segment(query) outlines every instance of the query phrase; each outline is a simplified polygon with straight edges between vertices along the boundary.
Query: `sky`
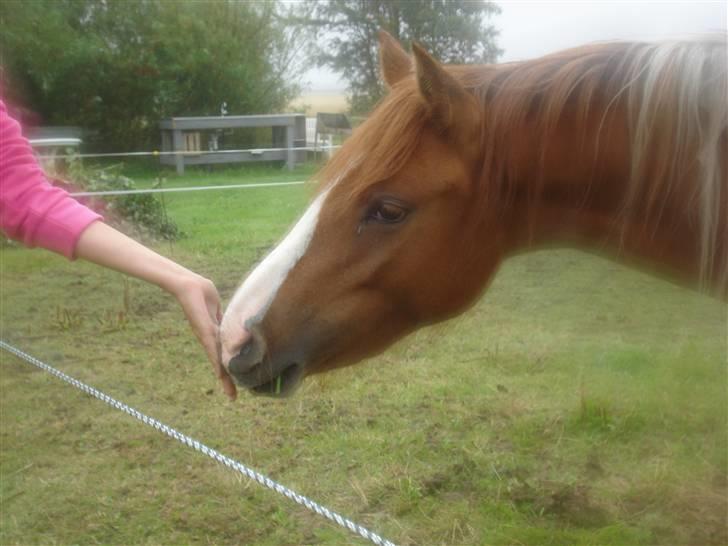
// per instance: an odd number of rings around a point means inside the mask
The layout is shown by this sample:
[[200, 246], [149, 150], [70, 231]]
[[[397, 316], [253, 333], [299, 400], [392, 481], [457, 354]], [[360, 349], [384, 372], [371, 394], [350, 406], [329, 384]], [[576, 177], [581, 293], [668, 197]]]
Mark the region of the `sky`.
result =
[[[505, 51], [498, 62], [529, 59], [566, 48], [596, 41], [641, 39], [654, 40], [681, 37], [710, 32], [726, 32], [728, 15], [728, 0], [704, 1], [700, 0], [662, 1], [592, 0], [570, 1], [548, 0], [536, 1], [503, 0], [495, 2], [501, 7], [501, 13], [491, 19], [491, 23], [500, 30], [498, 46]], [[346, 89], [346, 82], [327, 69], [313, 69], [304, 78], [305, 87], [312, 92], [342, 90]]]

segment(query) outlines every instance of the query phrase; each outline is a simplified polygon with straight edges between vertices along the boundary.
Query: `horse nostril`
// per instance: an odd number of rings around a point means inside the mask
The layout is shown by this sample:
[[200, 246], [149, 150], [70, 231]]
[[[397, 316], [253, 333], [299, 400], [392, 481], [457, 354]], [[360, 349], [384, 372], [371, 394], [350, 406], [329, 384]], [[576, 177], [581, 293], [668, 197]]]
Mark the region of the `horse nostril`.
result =
[[246, 355], [250, 350], [249, 343], [247, 343], [241, 350], [239, 354], [231, 359], [228, 365], [229, 372], [234, 375], [240, 375], [246, 372]]
[[239, 354], [239, 355], [244, 356], [245, 356], [250, 353], [250, 352], [253, 348], [254, 343], [255, 343], [253, 338], [250, 338], [241, 348]]
[[251, 336], [240, 349], [239, 353], [228, 362], [228, 371], [234, 376], [240, 377], [244, 375], [262, 361], [263, 353], [261, 349], [261, 344], [256, 340], [256, 336]]

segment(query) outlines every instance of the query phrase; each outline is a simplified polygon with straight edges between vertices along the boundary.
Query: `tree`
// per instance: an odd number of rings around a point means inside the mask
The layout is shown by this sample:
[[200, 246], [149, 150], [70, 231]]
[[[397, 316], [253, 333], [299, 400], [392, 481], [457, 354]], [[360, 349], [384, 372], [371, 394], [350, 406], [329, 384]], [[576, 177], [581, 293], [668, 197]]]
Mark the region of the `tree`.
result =
[[428, 49], [436, 58], [449, 63], [473, 63], [494, 62], [501, 52], [496, 45], [497, 30], [486, 22], [491, 16], [500, 12], [500, 8], [492, 2], [473, 0], [329, 0], [324, 2], [309, 0], [304, 6], [304, 13], [298, 19], [299, 24], [314, 31], [321, 44], [315, 54], [318, 64], [340, 72], [349, 83], [351, 110], [359, 114], [368, 111], [383, 94], [378, 65], [378, 31], [383, 28], [406, 46], [415, 40]]
[[273, 112], [285, 106], [297, 91], [291, 72], [295, 49], [277, 14], [279, 5], [272, 1], [250, 3], [229, 1], [209, 2], [171, 2], [163, 0], [40, 0], [26, 1], [13, 0], [0, 3], [0, 59], [10, 98], [39, 113], [47, 124], [72, 124], [96, 131], [104, 148], [117, 150], [142, 149], [159, 144], [158, 120], [166, 117], [185, 115], [219, 115], [221, 103], [227, 102], [229, 112], [237, 114]]

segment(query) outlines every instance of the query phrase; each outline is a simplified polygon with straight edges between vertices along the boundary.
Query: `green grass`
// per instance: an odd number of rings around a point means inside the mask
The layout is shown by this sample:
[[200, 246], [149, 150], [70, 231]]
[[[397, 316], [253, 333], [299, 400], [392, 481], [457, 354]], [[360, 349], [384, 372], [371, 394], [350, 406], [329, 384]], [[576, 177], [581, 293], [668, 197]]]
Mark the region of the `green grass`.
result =
[[[4, 248], [1, 252], [2, 337], [50, 363], [404, 545], [472, 544], [581, 545], [725, 544], [728, 477], [726, 335], [727, 324], [725, 304], [593, 256], [574, 251], [543, 251], [507, 261], [483, 300], [459, 319], [419, 332], [368, 363], [308, 380], [293, 398], [281, 401], [242, 396], [233, 404], [223, 399], [177, 305], [162, 292], [134, 280], [126, 286], [120, 276], [83, 263], [71, 263], [39, 250]], [[0, 389], [0, 544], [366, 544], [281, 497], [239, 478], [209, 460], [8, 355], [1, 354]], [[165, 195], [166, 210], [188, 236], [159, 250], [214, 279], [224, 299], [229, 299], [242, 276], [300, 213], [312, 192], [309, 186]], [[169, 186], [305, 179], [311, 169], [291, 173], [257, 168], [207, 173], [200, 170], [164, 183]], [[139, 172], [140, 186], [151, 181], [155, 173]], [[119, 322], [127, 297], [128, 318]]]

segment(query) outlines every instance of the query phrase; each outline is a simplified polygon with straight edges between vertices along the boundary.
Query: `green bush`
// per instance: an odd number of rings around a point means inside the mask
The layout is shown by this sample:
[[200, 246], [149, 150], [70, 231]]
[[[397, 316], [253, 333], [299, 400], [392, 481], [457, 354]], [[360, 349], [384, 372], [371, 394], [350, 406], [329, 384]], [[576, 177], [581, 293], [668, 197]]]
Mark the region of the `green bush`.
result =
[[[175, 223], [167, 217], [166, 209], [162, 200], [154, 194], [133, 194], [96, 197], [87, 200], [86, 204], [103, 214], [108, 222], [135, 237], [170, 240], [176, 240], [184, 235]], [[85, 166], [79, 161], [72, 161], [69, 167], [68, 176], [85, 191], [117, 191], [132, 190], [136, 188], [134, 181], [120, 173], [123, 165], [116, 165], [105, 168]], [[164, 179], [157, 179], [153, 187], [160, 186]]]
[[158, 0], [50, 0], [14, 1], [0, 1], [0, 63], [3, 67], [3, 98], [35, 112], [49, 125], [76, 125], [86, 130], [84, 144], [87, 150], [114, 151], [146, 150], [158, 146], [160, 120], [174, 116], [219, 115], [224, 101], [230, 114], [258, 114], [279, 112], [296, 95], [300, 42], [282, 22], [280, 12], [284, 6], [272, 1], [248, 2], [189, 2]]

